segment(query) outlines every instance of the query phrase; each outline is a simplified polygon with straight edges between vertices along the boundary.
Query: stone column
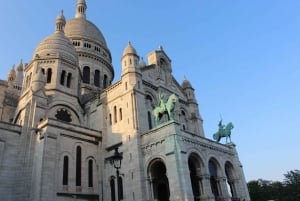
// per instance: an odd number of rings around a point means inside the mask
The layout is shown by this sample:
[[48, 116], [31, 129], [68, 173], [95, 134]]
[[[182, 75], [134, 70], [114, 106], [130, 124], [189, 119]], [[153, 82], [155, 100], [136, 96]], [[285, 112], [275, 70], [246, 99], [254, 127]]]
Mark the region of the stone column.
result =
[[203, 194], [201, 194], [200, 199], [201, 197], [201, 201], [214, 201], [214, 196], [211, 189], [210, 179], [210, 175], [206, 174], [205, 174], [201, 175], [201, 177], [203, 190]]

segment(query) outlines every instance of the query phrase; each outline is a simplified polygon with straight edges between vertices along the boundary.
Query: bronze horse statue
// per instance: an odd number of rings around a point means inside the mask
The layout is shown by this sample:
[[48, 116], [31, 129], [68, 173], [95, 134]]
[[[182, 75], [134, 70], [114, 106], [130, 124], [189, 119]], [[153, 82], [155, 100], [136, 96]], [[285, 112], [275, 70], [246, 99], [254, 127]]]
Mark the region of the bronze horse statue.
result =
[[169, 119], [172, 120], [174, 120], [174, 115], [175, 101], [176, 103], [178, 99], [176, 95], [175, 94], [171, 94], [173, 95], [170, 95], [166, 103], [163, 100], [163, 96], [160, 96], [160, 102], [159, 106], [156, 107], [153, 111], [153, 113], [156, 125], [158, 125], [160, 119], [165, 112], [169, 115]]
[[222, 137], [226, 137], [226, 145], [229, 138], [229, 143], [233, 142], [231, 140], [231, 131], [234, 127], [232, 123], [231, 122], [227, 124], [225, 128], [224, 129], [224, 125], [221, 124], [221, 127], [219, 122], [219, 131], [213, 135], [214, 141], [215, 139], [218, 143], [220, 141]]

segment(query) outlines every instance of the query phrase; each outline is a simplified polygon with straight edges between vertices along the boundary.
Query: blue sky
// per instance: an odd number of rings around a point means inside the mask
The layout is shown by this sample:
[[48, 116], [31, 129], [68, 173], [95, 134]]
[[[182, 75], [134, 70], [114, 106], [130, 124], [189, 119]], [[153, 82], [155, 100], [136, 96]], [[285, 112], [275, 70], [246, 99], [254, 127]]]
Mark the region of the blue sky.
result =
[[[235, 126], [232, 135], [232, 139], [237, 146], [247, 181], [260, 178], [272, 180], [283, 180], [283, 174], [290, 170], [300, 169], [300, 161], [298, 155], [300, 151], [300, 78], [300, 0], [250, 0], [209, 0], [171, 1], [161, 1], [157, 0], [147, 1], [130, 0], [126, 1], [97, 1], [87, 0], [88, 8], [87, 15], [88, 19], [98, 26], [104, 35], [112, 54], [115, 71], [116, 79], [120, 78], [120, 59], [127, 42], [131, 41], [140, 56], [146, 58], [148, 53], [162, 45], [165, 51], [172, 60], [173, 74], [180, 84], [185, 75], [196, 90], [196, 94], [204, 124], [206, 137], [212, 139], [212, 135], [217, 129], [217, 125], [221, 115], [224, 123], [232, 122]], [[27, 1], [11, 0], [2, 5], [0, 16], [0, 34], [1, 42], [0, 53], [1, 79], [5, 79], [10, 68], [21, 60], [29, 62], [35, 48], [43, 38], [53, 33], [55, 19], [61, 9], [64, 10], [65, 18], [69, 19], [74, 17], [76, 0], [35, 0]]]

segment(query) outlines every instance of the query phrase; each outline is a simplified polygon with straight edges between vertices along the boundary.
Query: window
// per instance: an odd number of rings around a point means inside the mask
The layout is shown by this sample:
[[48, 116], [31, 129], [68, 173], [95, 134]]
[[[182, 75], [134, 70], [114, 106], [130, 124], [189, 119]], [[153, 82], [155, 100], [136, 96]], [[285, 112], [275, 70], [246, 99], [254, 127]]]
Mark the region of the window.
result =
[[149, 129], [150, 129], [154, 128], [152, 127], [152, 123], [151, 112], [148, 111], [148, 123]]
[[68, 156], [64, 156], [63, 165], [63, 185], [68, 185], [68, 175], [69, 161]]
[[63, 69], [61, 76], [60, 83], [62, 85], [64, 85], [66, 73]]
[[89, 84], [90, 82], [90, 68], [87, 66], [86, 65], [83, 69], [83, 83]]
[[88, 187], [93, 187], [93, 160], [90, 159], [88, 163]]
[[47, 70], [47, 83], [51, 83], [52, 71], [51, 67], [50, 69], [49, 67]]
[[117, 109], [115, 105], [114, 108], [114, 123], [117, 123]]
[[122, 120], [122, 108], [120, 108], [119, 111], [119, 116], [121, 122]]
[[104, 75], [103, 84], [103, 88], [106, 88], [107, 86], [107, 75]]
[[100, 87], [100, 71], [99, 70], [95, 70], [94, 80], [94, 84], [96, 87]]
[[68, 73], [67, 80], [67, 87], [70, 88], [71, 84], [72, 74], [70, 73]]
[[115, 184], [114, 177], [111, 177], [110, 183], [111, 193], [111, 201], [116, 201], [115, 192]]
[[119, 191], [118, 195], [120, 196], [119, 199], [119, 200], [123, 200], [123, 184], [122, 177], [119, 176], [118, 181], [118, 191]]
[[112, 124], [112, 116], [113, 115], [109, 114], [109, 122], [111, 126]]
[[79, 146], [77, 146], [76, 153], [76, 186], [81, 186], [81, 154], [82, 156], [81, 151], [82, 153], [81, 148], [80, 146]]

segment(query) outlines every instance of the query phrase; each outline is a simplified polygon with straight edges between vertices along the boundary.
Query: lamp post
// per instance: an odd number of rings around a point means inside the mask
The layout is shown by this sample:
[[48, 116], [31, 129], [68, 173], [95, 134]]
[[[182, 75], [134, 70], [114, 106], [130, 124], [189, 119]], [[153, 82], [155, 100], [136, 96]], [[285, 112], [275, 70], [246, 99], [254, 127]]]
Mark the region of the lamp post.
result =
[[118, 147], [116, 147], [115, 150], [114, 155], [110, 157], [109, 158], [110, 162], [114, 167], [116, 169], [117, 183], [117, 196], [118, 196], [117, 200], [120, 201], [120, 196], [119, 175], [119, 170], [121, 167], [121, 163], [123, 158], [121, 153], [118, 152]]

